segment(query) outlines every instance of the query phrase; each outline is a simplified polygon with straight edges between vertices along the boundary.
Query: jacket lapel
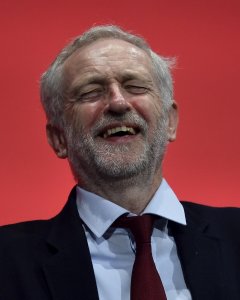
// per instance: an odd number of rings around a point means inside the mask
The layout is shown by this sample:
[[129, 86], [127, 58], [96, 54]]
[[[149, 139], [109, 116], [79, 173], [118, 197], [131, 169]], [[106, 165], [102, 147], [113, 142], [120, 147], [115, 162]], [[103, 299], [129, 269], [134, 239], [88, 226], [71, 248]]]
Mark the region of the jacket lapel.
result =
[[63, 210], [55, 219], [48, 240], [48, 247], [52, 254], [43, 264], [43, 269], [48, 286], [53, 299], [57, 300], [82, 299], [87, 300], [99, 300], [98, 296], [96, 283], [93, 269], [89, 251], [85, 235], [80, 218], [77, 211], [75, 197], [75, 190], [73, 190], [70, 196], [70, 198]]
[[224, 275], [221, 270], [222, 262], [222, 243], [219, 237], [218, 229], [197, 212], [186, 205], [184, 205], [187, 222], [187, 226], [180, 225], [172, 222], [170, 224], [170, 230], [171, 230], [176, 242], [178, 254], [180, 259], [187, 287], [188, 287], [192, 295], [193, 300], [198, 300], [227, 299], [224, 281]]

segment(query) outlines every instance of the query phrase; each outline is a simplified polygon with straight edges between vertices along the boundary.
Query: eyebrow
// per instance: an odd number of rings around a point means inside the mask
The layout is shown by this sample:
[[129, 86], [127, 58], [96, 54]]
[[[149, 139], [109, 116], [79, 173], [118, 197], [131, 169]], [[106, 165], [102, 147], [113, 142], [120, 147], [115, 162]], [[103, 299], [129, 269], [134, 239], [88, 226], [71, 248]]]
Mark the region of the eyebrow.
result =
[[133, 72], [127, 72], [123, 74], [121, 78], [121, 81], [124, 82], [132, 80], [144, 80], [148, 82], [150, 82], [152, 79], [150, 74], [149, 73], [143, 74], [140, 75], [140, 74], [136, 72], [137, 73]]

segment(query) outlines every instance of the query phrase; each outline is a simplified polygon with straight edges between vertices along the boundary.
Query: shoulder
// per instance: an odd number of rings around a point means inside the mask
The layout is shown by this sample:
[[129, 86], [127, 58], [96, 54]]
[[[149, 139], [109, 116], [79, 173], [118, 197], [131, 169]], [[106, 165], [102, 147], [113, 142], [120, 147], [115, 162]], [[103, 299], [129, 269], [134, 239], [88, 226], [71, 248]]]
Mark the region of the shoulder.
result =
[[46, 239], [54, 226], [61, 226], [62, 223], [64, 223], [63, 227], [65, 228], [65, 224], [68, 219], [72, 217], [75, 212], [76, 208], [75, 197], [75, 188], [73, 188], [69, 196], [69, 198], [65, 205], [62, 209], [57, 215], [52, 218], [45, 220], [37, 220], [21, 222], [14, 224], [0, 226], [0, 244], [4, 243], [4, 244], [24, 241], [27, 240]]
[[7, 233], [11, 233], [15, 232], [20, 234], [23, 233], [31, 233], [29, 234], [36, 232], [44, 232], [45, 230], [48, 226], [52, 221], [52, 219], [48, 219], [46, 220], [38, 220], [26, 221], [13, 224], [5, 225], [0, 226], [0, 233], [3, 234]]
[[191, 202], [183, 201], [181, 201], [182, 204], [185, 210], [185, 211], [190, 212], [197, 214], [203, 215], [207, 217], [226, 218], [239, 218], [240, 216], [240, 208], [234, 207], [217, 207], [200, 204]]
[[240, 236], [240, 208], [234, 207], [216, 207], [199, 204], [190, 202], [182, 201], [182, 205], [183, 205], [186, 216], [187, 221], [193, 222], [197, 222], [199, 224], [208, 224], [207, 227], [211, 228], [215, 228], [215, 230], [219, 232], [222, 236], [232, 237], [234, 240], [238, 236]]
[[47, 235], [51, 226], [53, 219], [48, 220], [39, 220], [23, 222], [9, 225], [0, 226], [0, 239], [1, 251], [7, 250], [11, 248], [14, 250], [15, 248], [28, 245], [34, 243], [34, 244], [44, 239]]
[[183, 205], [183, 206], [195, 209], [203, 210], [216, 211], [220, 212], [229, 211], [229, 212], [233, 211], [240, 212], [240, 207], [223, 207], [211, 206], [198, 203], [196, 203], [189, 201], [181, 200], [181, 202]]

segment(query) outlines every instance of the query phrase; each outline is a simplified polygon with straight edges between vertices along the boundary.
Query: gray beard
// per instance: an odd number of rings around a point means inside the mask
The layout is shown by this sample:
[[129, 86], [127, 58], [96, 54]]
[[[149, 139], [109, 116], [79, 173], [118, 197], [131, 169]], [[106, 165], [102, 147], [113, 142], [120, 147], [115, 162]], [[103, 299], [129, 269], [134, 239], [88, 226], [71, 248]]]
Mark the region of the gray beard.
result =
[[[131, 113], [127, 113], [123, 116], [114, 116], [105, 117], [96, 124], [91, 133], [85, 134], [83, 128], [79, 127], [74, 129], [72, 125], [65, 128], [68, 146], [68, 157], [71, 168], [75, 178], [78, 182], [85, 181], [112, 181], [127, 180], [132, 184], [132, 180], [140, 175], [151, 176], [161, 164], [165, 153], [167, 142], [166, 118], [163, 116], [159, 116], [159, 120], [151, 141], [147, 141], [147, 123], [136, 114]], [[115, 121], [123, 121], [131, 122], [139, 126], [143, 139], [139, 142], [140, 152], [136, 150], [132, 147], [131, 143], [122, 145], [112, 145], [101, 140], [96, 142], [94, 138], [96, 133], [107, 124]]]

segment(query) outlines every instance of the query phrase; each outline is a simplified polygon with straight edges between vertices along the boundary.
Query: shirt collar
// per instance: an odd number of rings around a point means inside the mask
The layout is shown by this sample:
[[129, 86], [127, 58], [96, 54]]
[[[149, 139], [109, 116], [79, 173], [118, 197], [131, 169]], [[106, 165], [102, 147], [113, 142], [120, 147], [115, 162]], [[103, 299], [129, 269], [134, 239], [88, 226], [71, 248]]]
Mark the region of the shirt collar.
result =
[[173, 191], [166, 181], [167, 180], [163, 179], [160, 186], [156, 192], [152, 199], [147, 206], [144, 211], [143, 214], [149, 213], [166, 218], [166, 219], [179, 223], [183, 225], [186, 225], [186, 221], [184, 209], [182, 205]]
[[[77, 206], [80, 217], [93, 233], [99, 238], [101, 237], [117, 218], [126, 213], [130, 213], [129, 211], [116, 204], [97, 195], [89, 192], [77, 186]], [[184, 225], [186, 225], [186, 220], [184, 210], [182, 205], [176, 196], [173, 191], [164, 179], [150, 202], [145, 209], [142, 214], [150, 213]]]

